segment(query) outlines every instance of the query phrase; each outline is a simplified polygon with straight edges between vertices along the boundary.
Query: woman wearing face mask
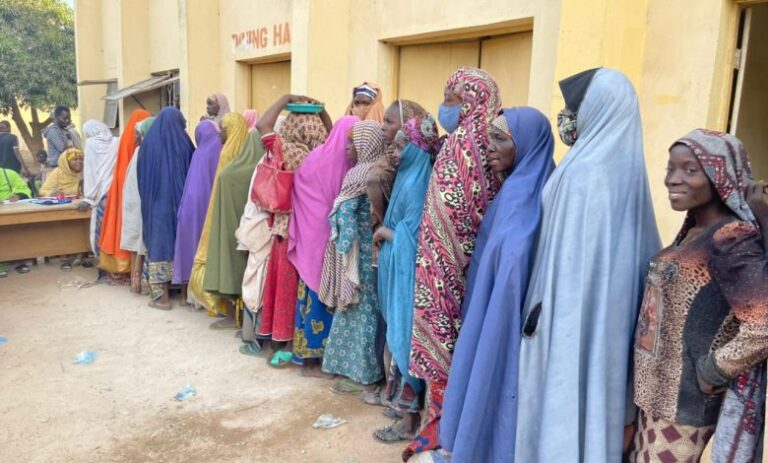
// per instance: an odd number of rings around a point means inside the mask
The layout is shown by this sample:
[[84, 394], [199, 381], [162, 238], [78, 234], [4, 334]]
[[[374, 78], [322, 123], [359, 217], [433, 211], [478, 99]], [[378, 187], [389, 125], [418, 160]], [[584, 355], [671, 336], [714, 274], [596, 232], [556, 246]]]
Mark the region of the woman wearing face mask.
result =
[[449, 134], [437, 157], [426, 196], [418, 241], [412, 342], [410, 354], [410, 373], [427, 382], [428, 416], [424, 426], [403, 456], [438, 448], [437, 430], [448, 372], [460, 322], [460, 309], [464, 293], [466, 269], [473, 251], [477, 232], [486, 209], [501, 185], [500, 177], [490, 169], [487, 152], [489, 123], [498, 114], [500, 103], [498, 86], [491, 76], [481, 69], [461, 67], [448, 79], [445, 89], [445, 99], [439, 110], [439, 122]]
[[349, 105], [345, 114], [357, 116], [361, 120], [369, 120], [381, 123], [384, 117], [384, 107], [382, 101], [381, 90], [377, 83], [365, 82], [359, 86], [354, 88], [352, 94], [352, 100]]
[[523, 312], [523, 339], [520, 352], [516, 457], [516, 462], [618, 462], [622, 460], [624, 427], [634, 419], [628, 378], [633, 327], [643, 290], [642, 276], [648, 261], [660, 248], [644, 161], [640, 113], [634, 88], [622, 73], [609, 69], [597, 69], [578, 74], [560, 83], [566, 105], [576, 119], [566, 127], [559, 127], [563, 141], [573, 146], [545, 185], [542, 197], [543, 216], [536, 254]]
[[[640, 409], [631, 461], [656, 461], [667, 455], [664, 461], [698, 461], [716, 426], [731, 437], [713, 448], [713, 461], [755, 461], [755, 446], [763, 441], [760, 432], [765, 391], [764, 365], [759, 365], [750, 373], [750, 368], [768, 358], [768, 261], [760, 232], [742, 191], [743, 184], [751, 177], [748, 157], [740, 141], [728, 134], [697, 129], [675, 142], [670, 149], [665, 183], [672, 208], [688, 214], [674, 243], [657, 254], [649, 265], [644, 299], [635, 334], [634, 358], [635, 402]], [[730, 383], [734, 385], [733, 392], [742, 396], [738, 409], [726, 406], [721, 409], [722, 395]]]
[[494, 172], [506, 177], [501, 190], [491, 204], [483, 220], [469, 268], [467, 290], [462, 307], [462, 326], [451, 367], [440, 426], [440, 442], [444, 448], [451, 451], [451, 462], [508, 462], [514, 460], [516, 409], [518, 356], [520, 343], [521, 312], [528, 284], [536, 238], [541, 218], [541, 192], [554, 167], [553, 156], [554, 143], [549, 122], [541, 112], [532, 108], [522, 107], [507, 109], [491, 123], [490, 143], [488, 149], [489, 163]]

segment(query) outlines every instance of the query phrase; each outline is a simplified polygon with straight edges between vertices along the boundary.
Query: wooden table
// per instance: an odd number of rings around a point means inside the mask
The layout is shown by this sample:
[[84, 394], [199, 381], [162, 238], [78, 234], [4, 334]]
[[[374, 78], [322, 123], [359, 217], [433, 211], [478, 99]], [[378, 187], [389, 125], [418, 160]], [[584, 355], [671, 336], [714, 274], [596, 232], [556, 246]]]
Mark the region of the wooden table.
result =
[[61, 205], [40, 205], [28, 203], [20, 203], [0, 204], [0, 262], [30, 258], [54, 256], [90, 252], [89, 231], [91, 211], [79, 212], [74, 202]]

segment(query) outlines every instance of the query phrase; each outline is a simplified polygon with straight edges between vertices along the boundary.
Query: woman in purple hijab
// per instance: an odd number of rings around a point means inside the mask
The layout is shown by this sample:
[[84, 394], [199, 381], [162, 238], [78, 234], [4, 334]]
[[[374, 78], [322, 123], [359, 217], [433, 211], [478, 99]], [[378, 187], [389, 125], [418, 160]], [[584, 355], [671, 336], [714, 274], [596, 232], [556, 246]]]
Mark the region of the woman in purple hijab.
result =
[[197, 144], [197, 148], [193, 154], [177, 216], [177, 231], [175, 245], [173, 284], [184, 284], [181, 302], [186, 301], [186, 286], [189, 280], [195, 255], [205, 219], [222, 144], [217, 127], [212, 120], [202, 120], [195, 129], [195, 140]]
[[518, 361], [521, 336], [521, 314], [535, 250], [535, 243], [541, 219], [541, 192], [555, 165], [552, 158], [554, 143], [551, 128], [547, 118], [538, 110], [527, 107], [506, 109], [491, 123], [488, 153], [490, 167], [497, 173], [506, 177], [501, 190], [491, 204], [483, 219], [469, 269], [466, 294], [462, 308], [462, 327], [457, 341], [447, 385], [440, 429], [440, 444], [452, 453], [451, 462], [510, 462], [514, 460]]

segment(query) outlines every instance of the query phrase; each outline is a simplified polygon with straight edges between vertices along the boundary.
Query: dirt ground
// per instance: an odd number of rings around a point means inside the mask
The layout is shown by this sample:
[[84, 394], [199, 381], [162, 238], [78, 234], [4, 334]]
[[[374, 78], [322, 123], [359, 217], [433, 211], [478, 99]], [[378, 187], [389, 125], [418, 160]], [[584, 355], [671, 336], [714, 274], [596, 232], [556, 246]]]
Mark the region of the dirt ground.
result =
[[[26, 276], [11, 271], [8, 278], [0, 280], [0, 335], [8, 339], [0, 348], [0, 462], [343, 462], [397, 462], [403, 446], [378, 444], [371, 437], [372, 430], [389, 423], [378, 408], [364, 405], [355, 397], [335, 395], [329, 391], [332, 381], [299, 377], [297, 369], [278, 370], [268, 367], [264, 360], [238, 354], [241, 342], [232, 330], [216, 331], [207, 328], [212, 320], [203, 313], [178, 306], [168, 313], [147, 307], [147, 297], [130, 294], [127, 288], [101, 285], [77, 289], [76, 283], [96, 280], [96, 271], [78, 268], [66, 274], [54, 264], [38, 265]], [[313, 429], [312, 424], [324, 412], [349, 420], [347, 424], [332, 430]], [[84, 349], [97, 351], [97, 359], [90, 365], [73, 365], [73, 358]], [[198, 396], [178, 403], [172, 397], [189, 382], [197, 388]]]

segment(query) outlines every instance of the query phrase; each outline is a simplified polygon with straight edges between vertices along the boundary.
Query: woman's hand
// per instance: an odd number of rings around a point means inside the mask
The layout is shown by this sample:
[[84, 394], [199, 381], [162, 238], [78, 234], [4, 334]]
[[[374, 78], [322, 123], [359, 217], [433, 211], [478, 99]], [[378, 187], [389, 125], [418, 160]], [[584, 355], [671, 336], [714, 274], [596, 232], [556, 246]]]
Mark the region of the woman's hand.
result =
[[766, 183], [762, 181], [753, 182], [755, 181], [746, 180], [744, 187], [744, 192], [748, 205], [762, 226], [763, 222], [768, 220], [768, 194], [766, 194]]
[[387, 227], [383, 225], [379, 227], [374, 233], [373, 238], [374, 244], [384, 240], [391, 242], [393, 238], [392, 230]]
[[10, 203], [11, 202], [16, 202], [20, 199], [18, 195], [14, 195], [9, 198]]
[[697, 378], [700, 390], [705, 394], [710, 395], [719, 395], [725, 393], [727, 389], [726, 387], [718, 387], [704, 382], [701, 378]]
[[77, 210], [80, 212], [84, 212], [90, 210], [91, 208], [90, 204], [85, 201], [81, 201], [77, 203]]

